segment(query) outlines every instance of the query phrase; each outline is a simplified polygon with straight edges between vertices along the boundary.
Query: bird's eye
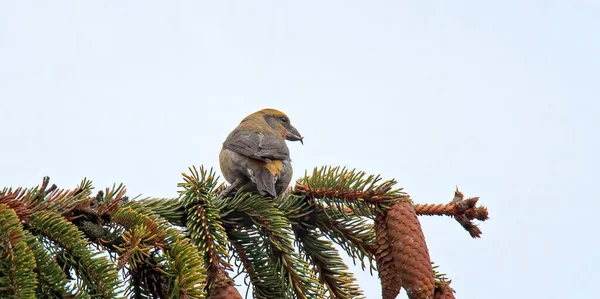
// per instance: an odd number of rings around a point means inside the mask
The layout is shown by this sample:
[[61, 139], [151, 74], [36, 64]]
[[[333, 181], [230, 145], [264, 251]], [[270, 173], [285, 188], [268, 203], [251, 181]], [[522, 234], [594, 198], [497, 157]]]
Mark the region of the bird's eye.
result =
[[288, 121], [289, 120], [285, 117], [280, 117], [280, 121], [284, 123], [287, 123]]

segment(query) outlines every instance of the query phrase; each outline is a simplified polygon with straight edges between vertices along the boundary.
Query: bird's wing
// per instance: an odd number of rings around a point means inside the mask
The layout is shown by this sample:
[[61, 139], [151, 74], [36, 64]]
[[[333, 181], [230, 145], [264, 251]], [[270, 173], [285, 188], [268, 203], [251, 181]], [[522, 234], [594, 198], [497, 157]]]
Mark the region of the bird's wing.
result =
[[265, 161], [268, 160], [289, 160], [289, 150], [285, 141], [282, 137], [275, 135], [267, 135], [260, 133], [256, 133], [241, 131], [237, 131], [228, 137], [224, 143], [224, 147], [245, 156]]

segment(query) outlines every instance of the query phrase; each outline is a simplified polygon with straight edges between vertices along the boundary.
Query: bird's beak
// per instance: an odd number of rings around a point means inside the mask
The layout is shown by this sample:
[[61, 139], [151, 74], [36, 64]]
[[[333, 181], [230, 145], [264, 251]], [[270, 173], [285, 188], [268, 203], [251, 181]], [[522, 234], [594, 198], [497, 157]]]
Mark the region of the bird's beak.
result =
[[303, 145], [303, 138], [296, 128], [292, 126], [290, 126], [286, 132], [286, 136], [285, 139], [291, 141], [300, 141]]

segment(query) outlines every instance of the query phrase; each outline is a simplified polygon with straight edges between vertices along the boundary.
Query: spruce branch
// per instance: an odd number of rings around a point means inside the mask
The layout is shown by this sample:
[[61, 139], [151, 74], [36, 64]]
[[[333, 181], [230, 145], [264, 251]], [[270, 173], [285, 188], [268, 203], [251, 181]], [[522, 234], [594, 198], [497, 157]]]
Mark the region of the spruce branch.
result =
[[232, 246], [232, 250], [237, 258], [241, 261], [243, 267], [248, 276], [249, 280], [246, 284], [248, 288], [252, 287], [253, 293], [253, 297], [259, 299], [284, 298], [282, 286], [280, 282], [278, 274], [270, 258], [265, 252], [265, 248], [269, 245], [268, 240], [261, 235], [256, 229], [230, 226], [228, 226], [228, 234], [229, 240]]
[[300, 236], [297, 243], [301, 250], [314, 268], [318, 274], [319, 280], [327, 288], [330, 298], [348, 299], [359, 298], [365, 298], [363, 293], [358, 285], [354, 276], [348, 269], [347, 265], [344, 263], [337, 250], [333, 247], [333, 243], [325, 238], [323, 234], [317, 231], [311, 231]]
[[37, 281], [35, 269], [36, 268], [35, 257], [32, 251], [28, 247], [22, 225], [15, 211], [5, 204], [0, 204], [0, 260], [4, 261], [0, 266], [0, 294], [2, 297], [23, 298], [35, 298], [35, 293]]
[[465, 228], [473, 238], [480, 238], [482, 233], [478, 226], [472, 222], [475, 219], [485, 221], [489, 219], [487, 207], [483, 206], [477, 206], [477, 203], [480, 197], [475, 197], [464, 199], [464, 194], [458, 190], [457, 187], [452, 201], [446, 204], [418, 204], [414, 206], [415, 210], [418, 215], [443, 215], [455, 218], [458, 223]]
[[369, 218], [352, 215], [342, 214], [334, 210], [323, 209], [318, 212], [317, 217], [317, 227], [332, 241], [340, 246], [352, 259], [356, 266], [356, 260], [360, 261], [361, 268], [364, 270], [368, 267], [372, 275], [372, 270], [376, 270], [374, 263], [375, 259], [374, 255], [375, 251], [374, 247], [375, 243], [375, 233], [372, 222]]
[[[227, 200], [226, 203], [225, 211], [241, 213], [245, 214], [250, 220], [256, 228], [257, 232], [263, 237], [269, 241], [267, 248], [268, 253], [272, 260], [272, 263], [280, 278], [280, 283], [281, 287], [284, 292], [292, 290], [296, 298], [306, 299], [311, 298], [322, 298], [323, 294], [322, 286], [317, 279], [307, 262], [300, 258], [293, 245], [291, 224], [284, 214], [278, 207], [277, 203], [270, 198], [238, 191], [234, 197]], [[284, 298], [291, 298], [290, 294], [284, 293]]]
[[221, 216], [221, 211], [223, 207], [223, 203], [214, 192], [217, 185], [217, 178], [212, 169], [206, 170], [202, 167], [199, 169], [192, 167], [189, 174], [183, 174], [184, 182], [179, 184], [180, 191], [187, 216], [186, 219], [186, 225], [189, 231], [192, 242], [199, 247], [200, 251], [204, 253], [204, 261], [207, 271], [208, 278], [206, 286], [209, 292], [219, 277], [226, 276], [227, 271], [232, 271], [232, 267], [227, 261], [229, 257], [229, 253], [227, 249], [227, 234]]
[[401, 198], [408, 201], [411, 199], [400, 189], [392, 189], [396, 182], [395, 180], [382, 181], [381, 177], [377, 175], [368, 175], [362, 171], [338, 167], [327, 167], [314, 168], [312, 175], [305, 174], [305, 176], [297, 181], [293, 193], [299, 195], [303, 195], [310, 199], [318, 199], [330, 201], [329, 205], [334, 205], [340, 209], [347, 207], [353, 210], [355, 214], [363, 216], [373, 216], [373, 209], [388, 209], [391, 204]]
[[117, 298], [117, 290], [121, 288], [118, 278], [116, 268], [106, 258], [98, 256], [87, 248], [88, 241], [80, 230], [73, 224], [67, 221], [57, 213], [50, 211], [42, 211], [35, 214], [31, 219], [29, 223], [35, 231], [41, 234], [46, 238], [65, 250], [73, 259], [67, 259], [67, 262], [77, 271], [78, 277], [82, 278], [84, 282], [82, 286], [84, 291], [89, 294], [103, 298]]
[[188, 298], [192, 299], [199, 298], [205, 298], [206, 294], [206, 281], [207, 273], [197, 247], [191, 245], [187, 239], [177, 239], [166, 253], [165, 271], [170, 278], [171, 290], [170, 298]]
[[[149, 198], [129, 200], [123, 184], [101, 190], [92, 196], [92, 182], [85, 179], [73, 190], [60, 189], [45, 177], [39, 186], [32, 188], [3, 189], [0, 194], [0, 273], [14, 273], [14, 260], [5, 259], [7, 252], [17, 253], [16, 248], [26, 248], [29, 253], [29, 271], [17, 276], [25, 281], [31, 276], [36, 280], [33, 290], [38, 298], [58, 298], [89, 297], [112, 298], [126, 292], [126, 296], [133, 298], [241, 298], [228, 273], [233, 270], [230, 261], [235, 256], [247, 274], [255, 298], [361, 298], [363, 294], [332, 244], [338, 244], [353, 260], [359, 259], [362, 268], [374, 269], [375, 262], [383, 284], [385, 298], [393, 298], [402, 284], [411, 298], [455, 298], [448, 279], [431, 266], [417, 215], [444, 215], [453, 217], [475, 238], [482, 233], [472, 221], [489, 219], [487, 209], [477, 205], [478, 197], [467, 199], [457, 190], [453, 201], [445, 205], [413, 204], [411, 198], [400, 189], [394, 189], [396, 182], [363, 172], [339, 167], [316, 168], [277, 198], [268, 198], [238, 190], [232, 198], [218, 196], [223, 187], [212, 169], [192, 167], [180, 185], [180, 196], [175, 198]], [[8, 291], [11, 280], [0, 274], [0, 297]], [[117, 280], [117, 269], [121, 269], [129, 283], [126, 288]], [[22, 233], [18, 238], [7, 237], [5, 226]], [[20, 287], [20, 294], [26, 294], [32, 288]], [[112, 260], [97, 255], [101, 252], [108, 253]]]
[[70, 297], [65, 287], [68, 281], [66, 276], [56, 261], [44, 247], [39, 238], [32, 235], [29, 231], [24, 230], [25, 239], [29, 248], [32, 250], [35, 258], [35, 269], [37, 276], [37, 283], [36, 296], [44, 298], [57, 298]]
[[18, 188], [14, 190], [6, 188], [0, 192], [0, 203], [7, 206], [14, 211], [19, 219], [26, 222], [29, 218], [32, 213], [31, 208], [33, 204], [29, 200], [30, 193], [26, 189]]
[[177, 226], [185, 226], [186, 221], [186, 211], [182, 200], [179, 196], [178, 198], [146, 198], [138, 200], [134, 202], [130, 202], [131, 205], [135, 205], [135, 210], [144, 211], [144, 213], [157, 216], [167, 221], [171, 224]]

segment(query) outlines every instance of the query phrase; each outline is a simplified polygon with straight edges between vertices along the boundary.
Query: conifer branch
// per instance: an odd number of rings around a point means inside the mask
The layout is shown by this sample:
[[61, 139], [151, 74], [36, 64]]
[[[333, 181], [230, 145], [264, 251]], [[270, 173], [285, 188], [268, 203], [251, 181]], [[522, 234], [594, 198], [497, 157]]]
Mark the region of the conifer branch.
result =
[[59, 266], [55, 259], [54, 259], [44, 247], [37, 237], [33, 236], [29, 231], [25, 230], [24, 233], [27, 244], [32, 251], [35, 257], [35, 262], [38, 285], [37, 284], [36, 294], [43, 294], [50, 298], [57, 298], [70, 297], [66, 290], [65, 286], [68, 282], [65, 274]]
[[455, 192], [453, 200], [449, 203], [445, 204], [418, 204], [414, 206], [417, 215], [440, 215], [449, 216], [455, 218], [458, 223], [465, 228], [473, 238], [480, 238], [482, 233], [478, 226], [472, 222], [475, 219], [485, 221], [489, 219], [487, 207], [483, 206], [477, 206], [477, 203], [480, 197], [475, 197], [464, 199], [464, 195], [457, 188]]
[[246, 287], [252, 287], [253, 291], [253, 297], [259, 299], [283, 298], [283, 289], [274, 266], [268, 255], [264, 253], [269, 241], [262, 237], [255, 229], [249, 228], [238, 228], [230, 227], [228, 230], [228, 235], [236, 256], [241, 261], [244, 268], [250, 279]]
[[347, 265], [342, 260], [337, 250], [333, 247], [333, 243], [325, 238], [322, 234], [315, 231], [311, 231], [305, 234], [301, 234], [297, 243], [302, 251], [315, 269], [318, 274], [320, 282], [325, 285], [329, 294], [330, 298], [348, 299], [361, 298], [366, 298], [358, 285], [354, 276], [348, 269]]
[[[100, 190], [92, 197], [92, 182], [85, 179], [73, 190], [60, 189], [45, 177], [39, 186], [32, 188], [3, 189], [0, 194], [0, 298], [18, 293], [21, 297], [60, 298], [87, 297], [114, 298], [124, 294], [132, 298], [241, 298], [228, 273], [233, 270], [230, 261], [234, 255], [247, 273], [254, 298], [350, 298], [365, 298], [333, 245], [337, 244], [354, 260], [359, 259], [363, 269], [377, 269], [381, 279], [385, 298], [395, 298], [401, 284], [412, 299], [425, 296], [441, 299], [455, 298], [449, 279], [432, 267], [417, 215], [444, 215], [453, 217], [475, 238], [482, 233], [472, 221], [489, 219], [487, 208], [477, 205], [478, 197], [465, 199], [457, 189], [454, 199], [446, 205], [413, 204], [411, 198], [400, 189], [394, 189], [396, 182], [363, 172], [339, 167], [315, 168], [312, 174], [299, 179], [294, 188], [276, 198], [269, 198], [238, 190], [233, 197], [224, 198], [219, 195], [223, 187], [213, 170], [192, 167], [180, 185], [180, 196], [175, 198], [149, 198], [130, 200], [123, 184]], [[118, 279], [117, 269], [121, 269], [129, 283], [126, 288]], [[101, 252], [108, 253], [111, 260], [97, 254]], [[184, 227], [185, 235], [176, 227]]]
[[190, 238], [194, 244], [198, 246], [204, 255], [204, 261], [207, 272], [207, 282], [206, 286], [208, 291], [214, 288], [213, 284], [216, 283], [219, 276], [227, 276], [226, 271], [232, 271], [232, 267], [227, 261], [229, 254], [227, 248], [227, 233], [224, 227], [221, 217], [222, 202], [218, 201], [218, 197], [213, 192], [217, 185], [217, 178], [212, 170], [206, 170], [202, 167], [198, 169], [194, 167], [189, 169], [191, 174], [183, 174], [184, 182], [178, 185], [182, 188], [183, 203], [187, 216], [186, 221], [186, 225], [190, 233]]
[[371, 272], [376, 269], [374, 262], [375, 260], [375, 251], [374, 247], [375, 241], [375, 232], [372, 224], [367, 218], [350, 215], [341, 215], [329, 210], [322, 210], [317, 215], [317, 225], [322, 232], [331, 240], [340, 246], [352, 259], [356, 266], [356, 260], [360, 261], [361, 268], [364, 270], [368, 267]]
[[170, 298], [188, 298], [192, 299], [199, 298], [204, 298], [206, 295], [206, 268], [204, 267], [203, 260], [199, 253], [198, 248], [189, 244], [187, 240], [178, 240], [167, 250], [165, 265], [165, 272], [169, 274], [171, 286], [171, 291]]
[[119, 282], [116, 269], [106, 258], [97, 256], [97, 253], [92, 253], [87, 247], [88, 242], [81, 231], [73, 224], [65, 220], [62, 216], [50, 211], [42, 211], [35, 214], [31, 219], [29, 223], [35, 230], [67, 252], [73, 259], [68, 261], [82, 279], [84, 283], [82, 287], [88, 294], [105, 298], [117, 298], [117, 290], [121, 288]]
[[34, 254], [28, 247], [21, 223], [15, 211], [5, 204], [0, 204], [0, 259], [4, 261], [0, 266], [0, 296], [8, 298], [35, 298], [35, 293], [37, 281], [35, 270], [36, 266]]
[[[272, 264], [279, 275], [281, 288], [285, 291], [291, 290], [295, 294], [296, 298], [304, 299], [315, 298], [322, 298], [323, 294], [322, 286], [317, 279], [313, 271], [311, 271], [308, 263], [299, 257], [292, 244], [292, 233], [291, 224], [280, 209], [277, 208], [277, 203], [273, 202], [272, 199], [237, 191], [235, 196], [227, 201], [226, 211], [236, 212], [245, 214], [257, 228], [257, 232], [269, 242], [267, 249], [268, 253], [272, 260]], [[284, 298], [290, 297], [284, 293]]]

